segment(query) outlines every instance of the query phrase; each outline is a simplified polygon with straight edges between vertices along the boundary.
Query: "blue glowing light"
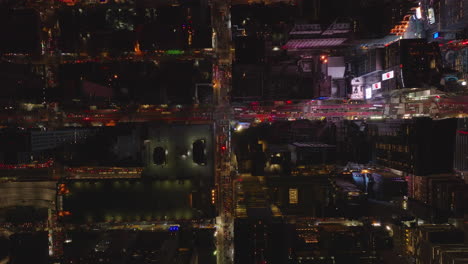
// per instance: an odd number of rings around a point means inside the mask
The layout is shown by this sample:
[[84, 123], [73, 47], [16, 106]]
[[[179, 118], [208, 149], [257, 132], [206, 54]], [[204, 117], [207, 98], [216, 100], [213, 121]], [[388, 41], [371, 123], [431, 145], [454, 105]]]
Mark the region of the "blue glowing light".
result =
[[173, 232], [174, 231], [178, 231], [179, 230], [179, 226], [171, 226], [168, 228], [170, 229], [168, 230]]

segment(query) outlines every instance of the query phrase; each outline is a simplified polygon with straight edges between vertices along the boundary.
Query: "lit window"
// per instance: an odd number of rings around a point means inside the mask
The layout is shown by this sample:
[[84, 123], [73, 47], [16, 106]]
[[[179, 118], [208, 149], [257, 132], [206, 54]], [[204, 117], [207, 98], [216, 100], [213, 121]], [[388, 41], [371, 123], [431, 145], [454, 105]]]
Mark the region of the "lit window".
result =
[[297, 204], [298, 202], [298, 190], [295, 188], [290, 188], [289, 191], [289, 203], [292, 204]]

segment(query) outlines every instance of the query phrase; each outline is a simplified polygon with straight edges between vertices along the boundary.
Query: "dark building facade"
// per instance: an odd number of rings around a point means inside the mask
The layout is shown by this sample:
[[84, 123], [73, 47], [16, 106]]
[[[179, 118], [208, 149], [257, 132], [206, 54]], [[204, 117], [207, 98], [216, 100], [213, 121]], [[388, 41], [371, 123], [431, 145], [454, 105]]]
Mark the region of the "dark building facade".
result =
[[367, 164], [371, 159], [371, 146], [367, 138], [367, 124], [363, 122], [359, 121], [354, 121], [344, 120], [344, 121], [335, 123], [336, 138], [337, 154], [337, 160], [344, 162], [355, 162], [361, 164]]
[[1, 146], [0, 157], [3, 164], [27, 164], [35, 162], [43, 162], [55, 156], [54, 151], [63, 145], [75, 142], [83, 142], [85, 138], [92, 135], [97, 131], [90, 129], [77, 129], [74, 128], [70, 129], [43, 131], [39, 130], [32, 131], [18, 130], [8, 131], [8, 130], [0, 132], [0, 148]]
[[277, 206], [281, 211], [283, 215], [309, 216], [314, 217], [325, 217], [327, 214], [328, 207], [333, 204], [333, 192], [330, 180], [328, 174], [319, 174], [315, 175], [307, 174], [302, 175], [285, 177], [267, 177], [267, 183], [270, 195], [273, 204]]
[[434, 120], [427, 118], [417, 118], [410, 120], [388, 120], [381, 122], [369, 122], [368, 126], [370, 139], [375, 149], [373, 155], [373, 160], [379, 165], [395, 169], [411, 175], [425, 175], [439, 173], [451, 172], [453, 168], [453, 157], [454, 159], [453, 146], [455, 142], [456, 119]]
[[234, 230], [235, 234], [234, 241], [235, 245], [234, 258], [234, 263], [242, 264], [243, 263], [275, 263], [280, 264], [288, 262], [288, 246], [286, 225], [280, 218], [264, 219], [250, 219], [236, 219], [234, 223]]
[[40, 22], [39, 13], [32, 8], [20, 8], [14, 9], [6, 8], [2, 5], [0, 16], [0, 33], [5, 36], [7, 36], [0, 45], [0, 54], [11, 53], [38, 55], [41, 50], [40, 35], [39, 31], [40, 27]]
[[315, 143], [302, 143], [296, 142], [288, 145], [291, 152], [291, 160], [294, 165], [311, 165], [330, 164], [334, 164], [336, 161], [336, 146], [332, 145], [323, 144]]
[[386, 71], [393, 70], [397, 71], [396, 69], [400, 68], [401, 74], [397, 87], [402, 88], [420, 88], [434, 86], [440, 83], [441, 59], [440, 52], [438, 46], [430, 43], [423, 39], [402, 39], [386, 47], [385, 52], [384, 68]]
[[467, 117], [462, 119], [458, 119], [458, 127], [456, 133], [455, 149], [454, 170], [459, 173], [463, 175], [465, 179], [468, 177], [467, 172], [468, 174], [468, 121]]

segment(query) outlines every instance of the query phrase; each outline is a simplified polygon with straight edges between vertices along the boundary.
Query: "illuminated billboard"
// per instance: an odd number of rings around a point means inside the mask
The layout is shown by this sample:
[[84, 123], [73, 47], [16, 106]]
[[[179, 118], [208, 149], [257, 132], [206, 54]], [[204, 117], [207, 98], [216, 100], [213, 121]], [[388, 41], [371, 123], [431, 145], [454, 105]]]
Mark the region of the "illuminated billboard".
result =
[[429, 24], [434, 24], [436, 22], [435, 17], [434, 9], [433, 8], [429, 8], [428, 11], [427, 20], [428, 18]]
[[372, 89], [370, 88], [366, 88], [365, 98], [368, 99], [372, 98]]
[[363, 78], [358, 78], [360, 77], [352, 79], [351, 83], [352, 87], [351, 99], [362, 99], [364, 98], [363, 89], [363, 85], [362, 87], [363, 82]]
[[290, 188], [289, 191], [289, 203], [292, 204], [298, 204], [298, 189], [294, 188]]
[[372, 90], [382, 89], [381, 88], [381, 82], [377, 82], [379, 83], [374, 83], [372, 86]]
[[394, 78], [394, 71], [391, 71], [387, 72], [383, 74], [382, 75], [382, 79], [383, 81]]

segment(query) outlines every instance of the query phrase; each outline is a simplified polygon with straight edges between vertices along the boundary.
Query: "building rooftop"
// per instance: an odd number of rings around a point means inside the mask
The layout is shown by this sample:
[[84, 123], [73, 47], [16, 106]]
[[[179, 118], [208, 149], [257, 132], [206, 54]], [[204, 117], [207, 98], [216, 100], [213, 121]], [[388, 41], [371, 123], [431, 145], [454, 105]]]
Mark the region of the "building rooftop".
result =
[[332, 47], [336, 47], [341, 45], [348, 39], [346, 38], [323, 38], [319, 39], [293, 39], [288, 41], [283, 47], [283, 49], [309, 49], [313, 48]]
[[319, 143], [311, 143], [299, 142], [295, 142], [289, 145], [292, 145], [299, 148], [332, 148], [336, 146], [327, 144]]

